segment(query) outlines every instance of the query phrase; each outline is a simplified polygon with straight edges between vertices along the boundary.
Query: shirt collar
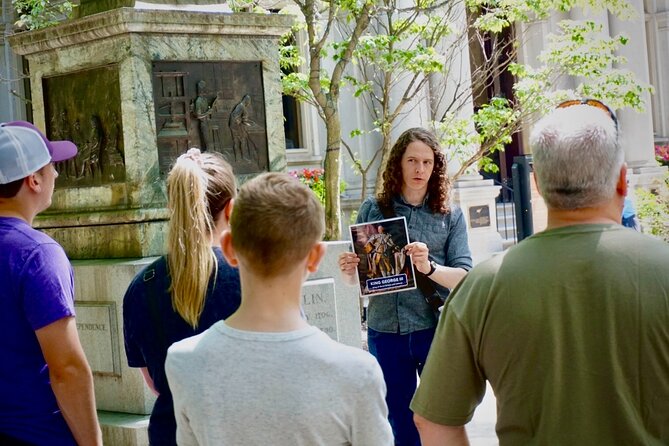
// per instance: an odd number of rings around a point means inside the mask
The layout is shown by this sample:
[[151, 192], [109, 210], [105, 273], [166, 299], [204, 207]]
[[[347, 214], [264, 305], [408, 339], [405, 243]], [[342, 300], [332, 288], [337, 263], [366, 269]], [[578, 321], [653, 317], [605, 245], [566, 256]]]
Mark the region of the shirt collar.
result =
[[420, 208], [427, 205], [428, 200], [429, 196], [429, 193], [426, 193], [426, 194], [423, 201], [420, 205], [413, 205], [407, 202], [401, 194], [395, 196], [394, 201], [397, 203], [410, 207], [416, 208]]

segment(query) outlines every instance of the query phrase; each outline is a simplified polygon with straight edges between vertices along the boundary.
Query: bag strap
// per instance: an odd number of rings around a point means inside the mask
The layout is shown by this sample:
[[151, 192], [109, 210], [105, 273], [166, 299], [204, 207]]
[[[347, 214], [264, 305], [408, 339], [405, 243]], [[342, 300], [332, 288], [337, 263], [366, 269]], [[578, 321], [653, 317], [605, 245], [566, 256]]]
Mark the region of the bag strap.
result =
[[381, 212], [385, 219], [388, 219], [396, 217], [396, 215], [392, 206], [388, 207], [380, 205], [377, 200], [377, 203]]

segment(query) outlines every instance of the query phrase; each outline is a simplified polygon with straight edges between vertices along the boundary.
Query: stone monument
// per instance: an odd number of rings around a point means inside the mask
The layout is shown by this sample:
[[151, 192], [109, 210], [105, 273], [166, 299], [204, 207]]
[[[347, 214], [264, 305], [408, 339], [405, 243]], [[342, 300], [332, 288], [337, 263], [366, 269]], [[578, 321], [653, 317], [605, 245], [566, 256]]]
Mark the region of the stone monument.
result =
[[467, 226], [468, 241], [474, 264], [477, 264], [495, 254], [503, 251], [503, 245], [501, 236], [497, 231], [497, 219], [495, 198], [499, 195], [501, 187], [493, 184], [493, 180], [485, 180], [479, 174], [474, 174], [459, 179], [455, 184], [453, 190], [454, 201], [462, 209]]
[[338, 257], [340, 253], [352, 250], [351, 243], [347, 241], [326, 242], [327, 250], [317, 272], [311, 275], [309, 279], [304, 285], [302, 306], [309, 324], [315, 325], [334, 339], [345, 344], [361, 348], [361, 338], [359, 287], [346, 285], [341, 278], [338, 262]]
[[[131, 0], [82, 0], [78, 18], [47, 29], [13, 35], [8, 39], [14, 51], [29, 60], [34, 123], [52, 138], [69, 138], [76, 142], [81, 153], [71, 162], [56, 166], [60, 175], [51, 208], [34, 223], [61, 243], [74, 265], [78, 330], [94, 373], [96, 397], [106, 445], [147, 445], [146, 428], [154, 399], [137, 371], [128, 369], [123, 348], [122, 299], [131, 278], [155, 256], [163, 254], [168, 217], [164, 176], [175, 157], [192, 146], [221, 152], [233, 165], [241, 181], [260, 172], [286, 170], [278, 44], [279, 37], [290, 29], [293, 19], [284, 15], [220, 12], [221, 5], [152, 4]], [[339, 327], [338, 308], [320, 306], [320, 297], [334, 285], [328, 280], [313, 285], [314, 318], [319, 318], [330, 327]]]

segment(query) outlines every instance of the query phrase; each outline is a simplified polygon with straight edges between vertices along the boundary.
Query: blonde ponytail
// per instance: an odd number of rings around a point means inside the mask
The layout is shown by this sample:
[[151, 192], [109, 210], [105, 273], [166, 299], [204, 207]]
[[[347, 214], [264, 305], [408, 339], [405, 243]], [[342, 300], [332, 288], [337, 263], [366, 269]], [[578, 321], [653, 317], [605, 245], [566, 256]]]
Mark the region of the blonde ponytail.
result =
[[[220, 157], [207, 153], [201, 154], [198, 149], [191, 149], [186, 153], [178, 158], [167, 179], [168, 192], [171, 215], [169, 226], [167, 263], [171, 278], [170, 291], [173, 309], [193, 327], [197, 327], [204, 306], [209, 280], [217, 269], [217, 259], [211, 247], [212, 234], [215, 224], [215, 219], [235, 193], [235, 183], [230, 166]], [[224, 191], [217, 190], [221, 179], [211, 176], [225, 176], [223, 183], [232, 185], [226, 186]]]

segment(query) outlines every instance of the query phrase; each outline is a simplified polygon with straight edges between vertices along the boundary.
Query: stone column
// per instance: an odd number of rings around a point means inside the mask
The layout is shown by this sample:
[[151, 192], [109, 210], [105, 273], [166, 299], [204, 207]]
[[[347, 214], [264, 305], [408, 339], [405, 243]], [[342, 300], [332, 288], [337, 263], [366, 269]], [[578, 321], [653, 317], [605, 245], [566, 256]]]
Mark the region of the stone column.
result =
[[[542, 65], [537, 58], [548, 45], [548, 36], [558, 32], [558, 23], [562, 20], [569, 18], [566, 13], [553, 13], [547, 18], [527, 23], [521, 23], [516, 27], [517, 39], [521, 44], [518, 49], [518, 62], [536, 68]], [[521, 132], [520, 136], [525, 154], [532, 152], [529, 143], [529, 138], [534, 120], [532, 119], [526, 119], [522, 124]], [[575, 79], [570, 76], [562, 76], [555, 85], [555, 89], [573, 89], [575, 85]]]
[[[464, 4], [456, 2], [451, 6], [447, 7], [453, 29], [453, 33], [435, 47], [440, 53], [446, 55], [445, 67], [442, 72], [429, 75], [429, 120], [442, 121], [445, 113], [453, 111], [455, 119], [468, 119], [473, 115], [474, 111], [472, 92], [472, 85], [469, 41], [470, 37], [468, 30], [467, 16]], [[445, 146], [449, 175], [457, 172], [461, 166], [461, 159], [453, 158]], [[466, 152], [473, 154], [478, 147], [469, 147]], [[474, 133], [475, 129], [471, 120], [468, 132]], [[471, 170], [477, 170], [474, 165]]]
[[503, 250], [503, 240], [497, 229], [497, 218], [495, 198], [499, 195], [501, 186], [495, 186], [493, 180], [483, 180], [481, 176], [476, 174], [466, 176], [455, 183], [453, 190], [453, 197], [456, 204], [462, 209], [467, 225], [468, 241], [474, 263], [474, 265], [488, 258], [495, 253]]
[[[26, 112], [25, 105], [21, 99], [24, 95], [22, 72], [22, 63], [21, 58], [14, 53], [5, 38], [0, 41], [0, 82], [3, 86], [0, 90], [0, 122], [4, 122], [16, 120], [25, 120], [26, 116]], [[2, 0], [2, 20], [0, 24], [2, 28], [4, 37], [11, 35], [13, 31], [13, 24], [16, 19], [16, 14], [11, 0]]]
[[[662, 176], [666, 168], [659, 167], [655, 160], [652, 116], [650, 95], [646, 93], [643, 97], [646, 108], [644, 112], [640, 113], [627, 109], [617, 111], [620, 131], [620, 141], [625, 151], [625, 156], [629, 169], [628, 177], [631, 186], [636, 187], [650, 186], [653, 180]], [[624, 67], [632, 71], [640, 82], [649, 83], [649, 75], [646, 33], [644, 15], [644, 8], [642, 0], [630, 0], [631, 4], [637, 12], [637, 17], [632, 20], [621, 20], [614, 16], [609, 14], [609, 28], [612, 35], [623, 34], [629, 37], [629, 43], [619, 50], [619, 54], [627, 58], [627, 63]]]
[[[76, 177], [65, 187], [55, 189], [52, 207], [37, 219], [36, 225], [58, 240], [72, 259], [149, 257], [163, 254], [167, 218], [166, 193], [160, 156], [169, 159], [170, 151], [158, 151], [159, 133], [169, 129], [167, 124], [157, 130], [157, 117], [152, 87], [157, 80], [151, 64], [166, 61], [180, 61], [192, 63], [256, 61], [262, 77], [264, 104], [255, 104], [264, 110], [270, 171], [285, 171], [285, 143], [282, 124], [280, 71], [277, 55], [279, 38], [289, 27], [293, 17], [280, 15], [212, 13], [120, 8], [95, 14], [46, 29], [12, 35], [9, 40], [15, 52], [24, 56], [30, 61], [33, 114], [35, 125], [48, 131], [46, 112], [48, 108], [44, 85], [50, 79], [82, 76], [72, 96], [85, 92], [86, 85], [106, 73], [111, 73], [108, 89], [118, 91], [116, 103], [105, 103], [105, 109], [118, 109], [118, 136], [115, 140], [123, 178], [91, 175], [92, 180]], [[71, 103], [65, 118], [73, 116], [83, 99]], [[255, 174], [237, 170], [241, 181]], [[182, 115], [189, 116], [187, 102], [179, 110]], [[81, 133], [85, 134], [87, 121], [81, 121]]]

